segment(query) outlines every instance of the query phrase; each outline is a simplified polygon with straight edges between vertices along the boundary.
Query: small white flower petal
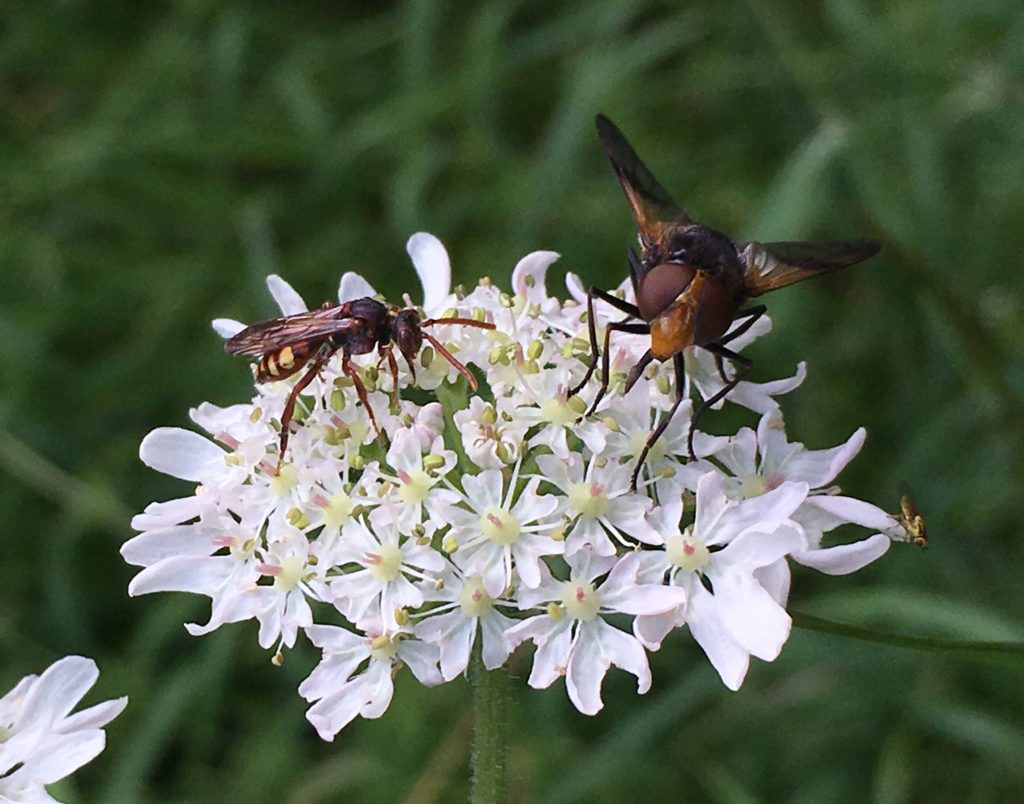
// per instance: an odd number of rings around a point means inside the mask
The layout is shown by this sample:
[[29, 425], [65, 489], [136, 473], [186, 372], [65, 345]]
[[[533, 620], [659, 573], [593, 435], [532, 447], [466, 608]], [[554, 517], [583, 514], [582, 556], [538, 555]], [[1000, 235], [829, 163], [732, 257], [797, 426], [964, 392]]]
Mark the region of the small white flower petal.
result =
[[281, 311], [282, 315], [287, 316], [308, 311], [308, 307], [302, 298], [287, 281], [275, 274], [267, 275], [266, 284], [268, 289]]
[[829, 575], [845, 575], [861, 569], [883, 555], [888, 549], [891, 543], [889, 537], [879, 533], [857, 542], [826, 548], [796, 551], [792, 555], [793, 560], [803, 565]]
[[529, 303], [544, 303], [548, 297], [546, 291], [545, 279], [547, 268], [561, 256], [557, 253], [550, 251], [535, 251], [525, 256], [517, 263], [512, 275], [512, 287], [515, 293], [525, 298]]
[[429, 315], [436, 312], [436, 308], [443, 303], [449, 294], [451, 283], [451, 269], [449, 255], [440, 240], [430, 233], [419, 232], [412, 235], [407, 242], [406, 248], [423, 288], [423, 308]]
[[366, 297], [372, 297], [376, 295], [376, 290], [359, 274], [352, 272], [347, 272], [342, 275], [339, 285], [338, 295], [339, 301], [342, 303]]
[[139, 456], [143, 463], [159, 472], [184, 480], [201, 481], [217, 468], [223, 465], [225, 451], [208, 439], [194, 432], [174, 427], [162, 427], [149, 432], [140, 445]]
[[247, 327], [241, 322], [232, 319], [222, 318], [212, 320], [211, 325], [215, 332], [223, 338], [226, 339], [233, 337]]

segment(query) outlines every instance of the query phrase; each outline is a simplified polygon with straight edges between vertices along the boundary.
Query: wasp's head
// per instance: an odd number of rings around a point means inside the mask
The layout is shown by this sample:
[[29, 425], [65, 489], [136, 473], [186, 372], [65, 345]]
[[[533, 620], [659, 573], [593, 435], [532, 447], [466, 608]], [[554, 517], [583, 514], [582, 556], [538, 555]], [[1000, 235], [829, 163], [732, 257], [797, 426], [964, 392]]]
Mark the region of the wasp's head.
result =
[[422, 343], [422, 337], [421, 324], [418, 312], [413, 308], [405, 308], [396, 312], [393, 327], [393, 340], [402, 354], [410, 365], [420, 350]]

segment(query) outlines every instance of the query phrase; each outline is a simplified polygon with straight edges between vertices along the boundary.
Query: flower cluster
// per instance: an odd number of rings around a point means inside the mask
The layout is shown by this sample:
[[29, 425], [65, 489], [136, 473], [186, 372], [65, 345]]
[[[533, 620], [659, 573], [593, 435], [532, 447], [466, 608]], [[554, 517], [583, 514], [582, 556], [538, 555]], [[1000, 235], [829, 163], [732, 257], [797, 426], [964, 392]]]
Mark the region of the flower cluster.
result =
[[119, 714], [127, 704], [127, 698], [109, 700], [72, 714], [72, 710], [98, 679], [98, 670], [93, 660], [78, 656], [68, 656], [54, 663], [39, 676], [26, 676], [9, 692], [0, 699], [0, 802], [56, 802], [44, 788], [64, 778], [97, 756], [106, 747], [103, 727]]
[[[209, 621], [186, 626], [195, 635], [250, 618], [259, 623], [259, 643], [279, 657], [302, 633], [323, 652], [322, 660], [298, 690], [312, 704], [307, 717], [326, 740], [357, 716], [379, 717], [391, 702], [393, 674], [404, 665], [427, 686], [464, 674], [475, 649], [488, 669], [498, 668], [525, 641], [536, 645], [529, 685], [542, 689], [564, 676], [569, 697], [582, 713], [600, 710], [602, 680], [612, 664], [634, 675], [641, 694], [652, 684], [647, 653], [688, 630], [730, 689], [740, 688], [752, 655], [768, 662], [778, 655], [791, 629], [786, 609], [791, 561], [831, 574], [850, 573], [884, 554], [892, 540], [907, 538], [898, 521], [873, 505], [840, 495], [831, 483], [864, 444], [863, 428], [834, 449], [811, 450], [787, 441], [777, 397], [800, 385], [806, 370], [774, 383], [741, 382], [727, 399], [761, 414], [759, 426], [725, 437], [696, 432], [694, 460], [687, 447], [693, 389], [706, 399], [724, 383], [712, 356], [700, 349], [686, 350], [687, 398], [650, 453], [637, 492], [630, 489], [631, 472], [646, 440], [673, 402], [666, 373], [652, 366], [626, 395], [625, 376], [650, 344], [642, 335], [613, 337], [608, 393], [595, 412], [585, 415], [599, 388], [597, 379], [573, 396], [591, 361], [583, 286], [571, 273], [567, 302], [548, 295], [544, 276], [557, 254], [533, 252], [515, 266], [510, 295], [484, 280], [470, 292], [450, 291], [449, 257], [437, 238], [420, 233], [409, 240], [409, 252], [424, 285], [426, 317], [461, 316], [494, 323], [494, 331], [438, 324], [431, 333], [483, 380], [472, 397], [453, 366], [425, 345], [417, 359], [415, 377], [402, 365], [398, 408], [391, 408], [392, 377], [373, 354], [354, 358], [386, 438], [378, 439], [336, 356], [301, 395], [287, 454], [278, 467], [279, 424], [291, 382], [262, 384], [251, 402], [223, 408], [204, 403], [190, 413], [205, 435], [178, 428], [155, 429], [141, 444], [141, 460], [154, 469], [198, 485], [188, 497], [152, 504], [132, 521], [137, 534], [121, 550], [126, 561], [140, 567], [129, 592], [188, 591], [212, 599]], [[305, 303], [283, 280], [272, 276], [267, 282], [284, 315], [305, 311]], [[827, 546], [825, 534], [847, 522], [873, 532], [861, 541]], [[340, 301], [375, 294], [365, 280], [350, 273], [341, 278]], [[729, 347], [740, 350], [771, 327], [764, 317]], [[230, 337], [243, 325], [218, 319], [216, 331]], [[597, 306], [597, 327], [602, 331], [615, 311]]]

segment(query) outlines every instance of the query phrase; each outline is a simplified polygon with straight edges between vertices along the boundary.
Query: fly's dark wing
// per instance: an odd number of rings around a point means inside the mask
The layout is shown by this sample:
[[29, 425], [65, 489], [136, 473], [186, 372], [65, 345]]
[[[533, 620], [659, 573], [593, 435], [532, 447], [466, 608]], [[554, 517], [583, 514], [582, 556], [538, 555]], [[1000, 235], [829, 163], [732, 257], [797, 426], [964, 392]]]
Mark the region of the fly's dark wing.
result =
[[737, 247], [741, 261], [745, 267], [744, 286], [746, 295], [752, 297], [774, 290], [817, 275], [841, 269], [868, 259], [878, 253], [881, 244], [873, 240], [862, 239], [845, 241], [752, 243]]
[[631, 211], [642, 238], [648, 234], [652, 242], [657, 242], [657, 234], [662, 225], [671, 222], [686, 224], [692, 223], [684, 211], [680, 208], [641, 160], [618, 128], [609, 118], [599, 114], [596, 119], [599, 139], [630, 205]]
[[231, 355], [260, 356], [289, 345], [360, 329], [366, 325], [363, 319], [344, 314], [341, 307], [321, 308], [320, 309], [252, 324], [226, 341], [224, 350]]

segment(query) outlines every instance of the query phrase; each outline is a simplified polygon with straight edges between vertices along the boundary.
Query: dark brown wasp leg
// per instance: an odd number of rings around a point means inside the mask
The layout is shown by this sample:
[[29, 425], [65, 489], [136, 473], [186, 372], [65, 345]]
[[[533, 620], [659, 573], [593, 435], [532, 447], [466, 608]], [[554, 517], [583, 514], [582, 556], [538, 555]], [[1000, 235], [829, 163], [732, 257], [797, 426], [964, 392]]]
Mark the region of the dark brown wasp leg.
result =
[[277, 466], [279, 471], [284, 460], [290, 435], [290, 426], [293, 418], [298, 396], [313, 380], [319, 373], [331, 352], [329, 349], [321, 349], [310, 368], [294, 385], [287, 399], [281, 418], [281, 429], [279, 445], [279, 455]]
[[[764, 315], [767, 309], [765, 305], [759, 305], [740, 311], [734, 316], [734, 322], [746, 318], [747, 320], [716, 342], [719, 346], [723, 346], [748, 331], [759, 318]], [[724, 372], [723, 355], [713, 352], [718, 373], [724, 383], [731, 382]]]
[[385, 346], [380, 349], [382, 359], [387, 361], [388, 367], [393, 379], [393, 386], [391, 394], [391, 406], [392, 410], [397, 410], [399, 406], [399, 387], [398, 366], [391, 347]]
[[748, 373], [752, 365], [751, 360], [721, 345], [721, 342], [714, 342], [703, 347], [720, 359], [727, 358], [741, 365], [734, 377], [730, 380], [717, 392], [697, 406], [691, 418], [688, 440], [688, 449], [691, 460], [696, 460], [693, 448], [693, 438], [698, 419], [710, 408], [729, 394]]
[[359, 399], [363, 405], [374, 428], [378, 439], [382, 439], [382, 432], [378, 424], [374, 415], [373, 410], [369, 403], [366, 388], [360, 377], [357, 369], [351, 364], [349, 355], [345, 354], [342, 361], [342, 371], [351, 378]]
[[591, 287], [588, 291], [587, 298], [588, 326], [592, 360], [584, 377], [580, 383], [570, 391], [570, 397], [578, 394], [591, 378], [598, 365], [599, 350], [597, 341], [596, 320], [594, 298], [600, 298], [622, 312], [634, 318], [641, 318], [639, 308], [629, 303], [595, 287]]
[[[676, 378], [675, 400], [669, 410], [649, 436], [637, 461], [632, 477], [630, 487], [631, 491], [636, 491], [638, 478], [644, 463], [652, 447], [662, 435], [667, 428], [684, 398], [685, 380], [685, 369], [683, 355], [679, 352], [673, 356], [673, 362]], [[690, 441], [692, 445], [692, 423], [691, 422]], [[692, 457], [692, 446], [690, 450]]]

